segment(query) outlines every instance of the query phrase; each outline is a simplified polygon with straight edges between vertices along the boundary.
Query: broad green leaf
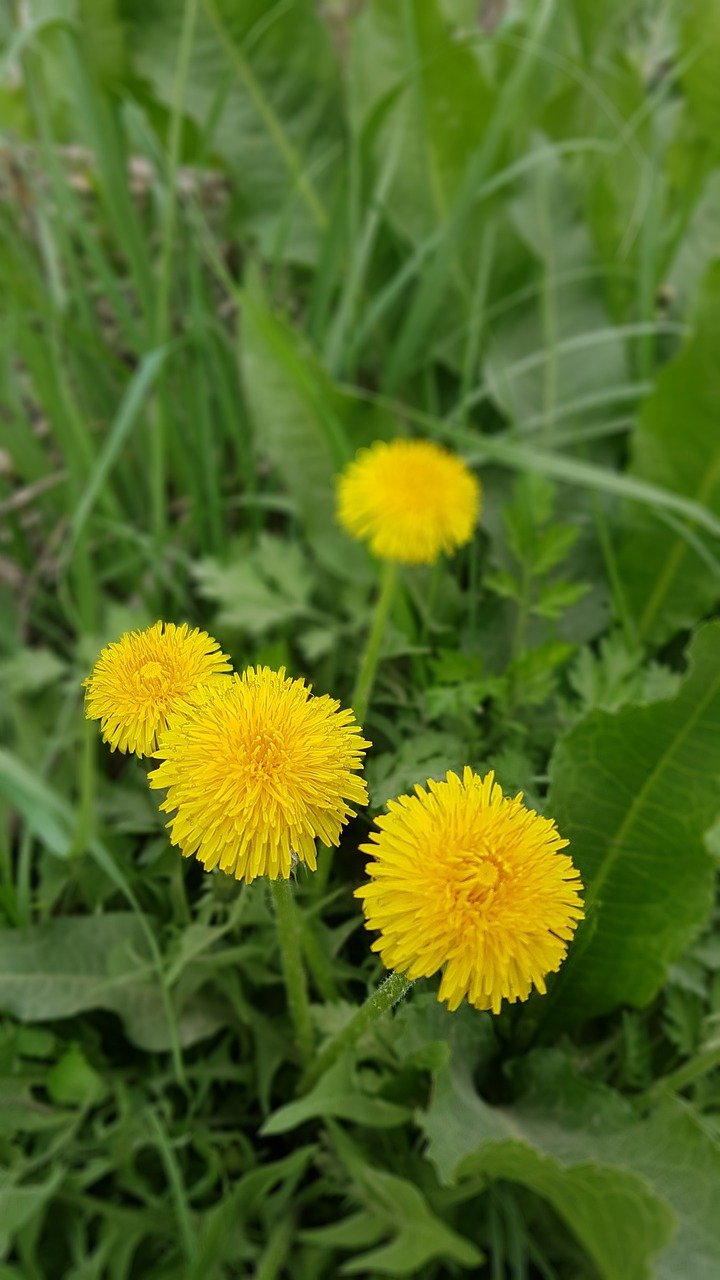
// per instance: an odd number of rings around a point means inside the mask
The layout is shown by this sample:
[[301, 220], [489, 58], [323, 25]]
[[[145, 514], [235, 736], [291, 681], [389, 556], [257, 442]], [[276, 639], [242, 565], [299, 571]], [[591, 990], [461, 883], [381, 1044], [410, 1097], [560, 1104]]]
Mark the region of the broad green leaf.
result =
[[717, 72], [720, 61], [720, 0], [686, 0], [682, 7], [683, 21], [681, 29], [681, 43], [678, 51], [681, 83], [690, 104], [697, 127], [716, 148], [720, 131], [720, 83]]
[[[313, 0], [294, 0], [293, 4], [273, 5], [266, 0], [201, 0], [189, 65], [185, 109], [201, 131], [206, 149], [222, 156], [238, 178], [239, 211], [248, 229], [260, 234], [264, 248], [271, 256], [282, 250], [299, 259], [313, 260], [319, 235], [328, 225], [327, 190], [342, 137], [337, 65], [327, 27], [321, 21]], [[183, 9], [171, 0], [155, 0], [145, 5], [132, 5], [131, 44], [136, 70], [149, 81], [159, 101], [169, 106], [173, 101]]]
[[712, 901], [713, 863], [703, 839], [720, 809], [720, 737], [716, 731], [720, 714], [720, 622], [701, 628], [689, 649], [689, 673], [674, 699], [627, 708], [613, 715], [597, 711], [582, 720], [558, 743], [551, 764], [551, 785], [546, 808], [570, 842], [570, 852], [584, 882], [587, 921], [581, 926], [545, 1006], [552, 1022], [571, 1022], [606, 1012], [625, 1002], [641, 1008], [653, 998], [665, 979], [668, 966], [694, 938], [709, 913]]
[[708, 176], [699, 199], [695, 205], [685, 233], [679, 245], [667, 276], [667, 282], [673, 292], [673, 303], [684, 311], [694, 310], [703, 279], [709, 267], [720, 254], [720, 170], [714, 169]]
[[[540, 128], [560, 144], [574, 149], [566, 170], [594, 243], [595, 251], [605, 270], [602, 279], [603, 292], [617, 318], [628, 318], [628, 309], [646, 282], [638, 277], [643, 266], [635, 267], [653, 198], [654, 184], [660, 180], [659, 164], [653, 157], [655, 116], [646, 110], [648, 88], [643, 70], [621, 44], [595, 50], [591, 68], [579, 65], [571, 52], [563, 61], [556, 90], [540, 115]], [[586, 46], [599, 34], [603, 40], [612, 30], [616, 0], [601, 9], [590, 0], [574, 0]], [[659, 253], [656, 236], [651, 243], [651, 253]], [[653, 296], [644, 300], [648, 318]]]
[[[143, 1049], [154, 1051], [166, 1050], [172, 1042], [163, 999], [142, 919], [133, 913], [115, 913], [89, 916], [62, 917], [22, 930], [0, 929], [0, 1007], [24, 1022], [39, 1022], [69, 1017], [89, 1009], [105, 1008], [120, 1015], [129, 1039]], [[216, 1032], [223, 1019], [216, 1006], [199, 995], [190, 1001], [178, 1019], [178, 1031], [182, 1044], [192, 1044]]]
[[55, 856], [68, 857], [71, 848], [73, 836], [73, 815], [70, 805], [20, 760], [8, 751], [0, 749], [0, 792], [9, 804], [22, 814], [30, 829]]
[[511, 1107], [492, 1107], [476, 1093], [467, 1057], [459, 1052], [438, 1074], [430, 1108], [420, 1122], [429, 1140], [428, 1156], [445, 1182], [453, 1182], [482, 1173], [519, 1182], [549, 1200], [594, 1260], [604, 1280], [704, 1280], [713, 1273], [720, 1245], [720, 1225], [716, 1211], [720, 1185], [720, 1152], [684, 1103], [668, 1099], [647, 1119], [641, 1119], [633, 1107], [612, 1090], [578, 1076], [562, 1053], [552, 1051], [534, 1053], [522, 1068], [522, 1093]]
[[315, 1087], [301, 1099], [289, 1103], [273, 1113], [265, 1123], [262, 1130], [264, 1134], [276, 1134], [286, 1132], [313, 1118], [330, 1117], [350, 1120], [371, 1128], [389, 1128], [405, 1123], [410, 1117], [411, 1113], [408, 1108], [362, 1092], [354, 1075], [354, 1065], [344, 1057], [337, 1065], [325, 1072]]
[[556, 426], [554, 418], [568, 412], [567, 407], [609, 394], [604, 406], [572, 415], [571, 421], [597, 419], [598, 413], [612, 406], [611, 390], [627, 383], [626, 361], [622, 334], [608, 325], [608, 316], [598, 284], [592, 278], [597, 269], [594, 248], [559, 159], [552, 154], [532, 170], [509, 209], [512, 222], [540, 268], [537, 295], [495, 325], [485, 364], [485, 375], [494, 398], [513, 421], [541, 431], [545, 445], [552, 440]]
[[340, 531], [335, 519], [335, 483], [338, 474], [359, 446], [397, 433], [397, 426], [385, 410], [369, 410], [355, 398], [338, 390], [305, 340], [286, 320], [272, 313], [254, 289], [243, 293], [243, 337], [242, 354], [244, 386], [255, 426], [256, 450], [269, 458], [290, 494], [295, 499], [306, 533], [318, 557], [345, 576], [369, 578], [365, 552]]
[[24, 695], [36, 693], [50, 685], [57, 684], [67, 670], [66, 665], [52, 650], [45, 648], [22, 648], [0, 664], [0, 688], [14, 695]]
[[402, 5], [393, 0], [374, 0], [356, 18], [352, 31], [348, 87], [351, 118], [358, 132], [384, 98], [390, 104], [375, 143], [380, 164], [388, 152], [396, 156], [394, 171], [387, 196], [386, 213], [400, 233], [418, 243], [445, 221], [459, 191], [470, 158], [481, 148], [495, 98], [472, 44], [458, 39], [436, 0], [412, 0]]
[[575, 19], [585, 55], [590, 60], [598, 45], [612, 40], [619, 20], [626, 15], [629, 7], [626, 0], [608, 0], [601, 8], [592, 0], [572, 0], [571, 7], [574, 13]]
[[[695, 331], [678, 355], [659, 374], [655, 390], [645, 403], [633, 442], [632, 475], [698, 503], [715, 514], [720, 514], [720, 364], [716, 358], [720, 341], [720, 264], [714, 265], [706, 277], [699, 306]], [[641, 636], [660, 641], [701, 618], [720, 596], [720, 578], [675, 529], [637, 512], [620, 553], [620, 566], [626, 598], [635, 616]]]

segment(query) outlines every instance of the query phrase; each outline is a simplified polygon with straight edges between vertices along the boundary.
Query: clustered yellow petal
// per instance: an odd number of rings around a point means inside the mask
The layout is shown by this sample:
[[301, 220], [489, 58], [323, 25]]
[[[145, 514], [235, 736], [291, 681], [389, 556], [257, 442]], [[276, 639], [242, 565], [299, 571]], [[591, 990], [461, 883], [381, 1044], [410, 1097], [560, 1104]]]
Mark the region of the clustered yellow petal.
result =
[[443, 552], [449, 555], [472, 538], [480, 510], [481, 492], [479, 482], [463, 460], [432, 442], [399, 438], [389, 442], [377, 442], [369, 448], [360, 450], [355, 459], [339, 477], [337, 514], [340, 524], [355, 538], [367, 539], [374, 554], [383, 559], [406, 564], [432, 564]]
[[569, 856], [559, 852], [569, 843], [560, 836], [555, 823], [524, 807], [521, 796], [505, 798], [491, 771], [483, 779], [466, 767], [461, 778], [449, 771], [444, 782], [431, 781], [388, 805], [389, 813], [376, 819], [378, 830], [370, 833], [372, 843], [360, 847], [373, 858], [366, 867], [372, 880], [355, 892], [363, 900], [366, 928], [381, 932], [374, 945], [387, 968], [406, 973], [412, 979], [432, 975], [445, 966], [438, 997], [455, 1010], [465, 996], [474, 1007], [499, 1012], [502, 1001], [526, 1000], [533, 986], [545, 993], [545, 975], [559, 969], [578, 921], [583, 918], [580, 877]]
[[144, 756], [152, 753], [157, 745], [157, 734], [166, 727], [168, 715], [179, 707], [188, 696], [205, 683], [226, 679], [232, 666], [215, 639], [200, 630], [159, 621], [146, 630], [129, 632], [103, 649], [89, 677], [84, 681], [86, 718], [99, 720], [103, 738], [112, 749]]
[[355, 812], [350, 806], [367, 804], [366, 783], [352, 771], [361, 767], [364, 750], [370, 745], [362, 737], [352, 714], [329, 696], [314, 696], [303, 680], [286, 678], [284, 668], [277, 672], [258, 665], [218, 685], [203, 687], [185, 708], [170, 718], [168, 730], [161, 734], [156, 755], [162, 762], [148, 777], [152, 788], [167, 788], [167, 797], [160, 807], [167, 812], [177, 811], [169, 823], [172, 841], [187, 856], [196, 855], [208, 871], [216, 867], [249, 882], [259, 876], [288, 878], [294, 856], [316, 869], [316, 837], [327, 845], [338, 845], [341, 828]]

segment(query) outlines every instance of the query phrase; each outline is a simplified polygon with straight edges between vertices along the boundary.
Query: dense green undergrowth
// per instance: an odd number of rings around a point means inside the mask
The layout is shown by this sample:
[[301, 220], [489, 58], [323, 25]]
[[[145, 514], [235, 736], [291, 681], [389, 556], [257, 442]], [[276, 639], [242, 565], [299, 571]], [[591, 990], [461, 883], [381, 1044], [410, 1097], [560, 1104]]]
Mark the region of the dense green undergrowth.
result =
[[[720, 426], [720, 6], [716, 0], [478, 4], [471, 0], [280, 0], [33, 0], [1, 9], [0, 644], [0, 1280], [207, 1280], [473, 1274], [499, 1280], [710, 1280], [720, 1265], [720, 947], [713, 909], [720, 825]], [[293, 886], [319, 1049], [383, 977], [354, 899], [370, 817], [412, 785], [469, 763], [558, 822], [586, 885], [587, 919], [548, 995], [493, 1015], [437, 1005], [437, 979], [424, 980], [303, 1095], [267, 884], [239, 885], [171, 850], [141, 762], [110, 755], [82, 714], [81, 683], [104, 643], [160, 617], [207, 627], [241, 666], [262, 661], [349, 702], [376, 588], [376, 566], [334, 523], [334, 476], [360, 445], [402, 433], [445, 441], [474, 465], [484, 488], [484, 512], [473, 544], [436, 568], [404, 571], [367, 720], [370, 806]]]

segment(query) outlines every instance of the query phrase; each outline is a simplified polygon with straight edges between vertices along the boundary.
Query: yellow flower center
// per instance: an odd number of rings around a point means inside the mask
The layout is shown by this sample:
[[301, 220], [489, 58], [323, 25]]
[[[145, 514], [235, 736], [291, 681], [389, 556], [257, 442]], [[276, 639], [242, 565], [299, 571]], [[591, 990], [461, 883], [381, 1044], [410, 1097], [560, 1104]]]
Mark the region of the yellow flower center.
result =
[[154, 691], [161, 692], [164, 688], [167, 682], [167, 671], [159, 661], [148, 661], [142, 665], [136, 674], [135, 678], [139, 688]]
[[286, 751], [280, 734], [269, 729], [259, 729], [249, 743], [240, 750], [237, 757], [241, 772], [247, 772], [253, 777], [265, 777], [273, 775], [285, 763]]

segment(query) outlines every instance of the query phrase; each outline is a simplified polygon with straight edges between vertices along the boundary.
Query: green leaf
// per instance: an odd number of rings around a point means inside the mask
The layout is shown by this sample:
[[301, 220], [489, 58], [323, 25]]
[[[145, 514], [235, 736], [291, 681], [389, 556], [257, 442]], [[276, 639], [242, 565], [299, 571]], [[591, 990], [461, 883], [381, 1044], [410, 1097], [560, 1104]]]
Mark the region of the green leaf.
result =
[[401, 235], [418, 243], [444, 222], [457, 196], [469, 161], [483, 143], [494, 100], [481, 61], [471, 44], [457, 39], [436, 0], [412, 0], [401, 6], [394, 0], [374, 0], [359, 13], [352, 27], [348, 78], [349, 112], [356, 132], [360, 132], [383, 101], [389, 105], [374, 141], [379, 165], [391, 154], [395, 160], [386, 200], [387, 215]]
[[[679, 354], [659, 374], [654, 391], [643, 408], [633, 444], [632, 475], [696, 502], [715, 514], [720, 514], [720, 367], [717, 356], [720, 339], [720, 263], [711, 268], [704, 283], [695, 330]], [[619, 557], [625, 595], [636, 618], [640, 635], [659, 642], [702, 617], [720, 596], [720, 575], [708, 571], [707, 561], [672, 527], [637, 512]]]
[[309, 598], [313, 584], [302, 549], [297, 544], [281, 538], [266, 534], [261, 536], [258, 546], [250, 552], [244, 547], [226, 564], [208, 556], [192, 567], [192, 571], [201, 595], [219, 606], [217, 626], [260, 636], [270, 629], [306, 616], [311, 613]]
[[[388, 1243], [354, 1258], [343, 1266], [342, 1274], [362, 1274], [418, 1275], [421, 1269], [434, 1259], [445, 1258], [465, 1267], [476, 1267], [483, 1259], [475, 1245], [452, 1230], [435, 1215], [422, 1191], [412, 1182], [400, 1176], [370, 1165], [346, 1135], [331, 1123], [330, 1127], [338, 1154], [353, 1179], [355, 1193], [384, 1234], [392, 1237]], [[367, 1214], [360, 1214], [350, 1221], [350, 1234], [368, 1233], [369, 1223]]]
[[537, 536], [531, 555], [531, 564], [534, 574], [542, 575], [547, 573], [561, 563], [567, 556], [577, 541], [580, 531], [577, 525], [553, 523]]
[[34, 694], [51, 685], [58, 683], [67, 670], [66, 665], [54, 652], [45, 648], [23, 648], [0, 664], [0, 685], [10, 694], [17, 695]]
[[43, 1183], [28, 1184], [23, 1186], [14, 1185], [16, 1176], [8, 1170], [0, 1171], [0, 1259], [5, 1257], [17, 1232], [28, 1223], [42, 1218], [45, 1208], [64, 1176], [63, 1167], [57, 1167]]
[[720, 773], [720, 623], [712, 623], [699, 630], [689, 650], [689, 673], [674, 699], [610, 714], [594, 711], [561, 739], [553, 755], [547, 808], [570, 843], [570, 851], [586, 887], [586, 909], [590, 918], [580, 929], [550, 997], [554, 1020], [569, 1021], [592, 1017], [626, 1002], [639, 1007], [649, 1002], [665, 980], [668, 966], [696, 936], [712, 904], [713, 863], [702, 838], [717, 814]]
[[539, 616], [551, 619], [557, 619], [568, 609], [577, 603], [585, 596], [590, 588], [587, 583], [575, 583], [564, 581], [556, 581], [546, 584], [541, 590], [537, 599], [531, 607], [531, 612]]
[[[39, 1022], [68, 1017], [90, 1009], [104, 1008], [117, 1013], [123, 1021], [127, 1036], [135, 1044], [148, 1051], [164, 1051], [172, 1044], [163, 999], [143, 921], [136, 914], [118, 912], [92, 916], [62, 917], [21, 930], [0, 929], [0, 1007], [24, 1022]], [[191, 1045], [214, 1033], [223, 1022], [223, 1014], [198, 993], [186, 1006], [178, 1020], [181, 1043]]]
[[720, 1244], [720, 1224], [716, 1210], [720, 1186], [720, 1152], [686, 1106], [670, 1099], [645, 1121], [614, 1091], [578, 1076], [562, 1053], [551, 1051], [532, 1054], [522, 1069], [522, 1093], [510, 1107], [492, 1107], [476, 1094], [467, 1057], [459, 1053], [438, 1074], [430, 1108], [420, 1122], [429, 1140], [428, 1155], [443, 1180], [453, 1182], [481, 1174], [518, 1181], [548, 1200], [585, 1247], [605, 1280], [704, 1280], [713, 1273]]
[[[245, 390], [256, 430], [256, 446], [270, 461], [296, 503], [309, 541], [322, 561], [345, 576], [369, 578], [366, 552], [341, 532], [335, 520], [335, 484], [338, 473], [353, 455], [354, 447], [378, 436], [395, 434], [394, 424], [382, 413], [363, 414], [358, 402], [338, 391], [305, 340], [284, 319], [272, 313], [254, 289], [243, 294], [243, 374]], [[362, 420], [359, 432], [355, 429], [358, 417]]]
[[574, 650], [574, 645], [561, 641], [548, 641], [521, 655], [509, 668], [517, 699], [531, 705], [541, 704], [551, 695], [554, 685], [554, 677], [556, 670], [566, 662]]
[[444, 1258], [466, 1268], [476, 1268], [484, 1257], [474, 1244], [453, 1231], [432, 1212], [424, 1195], [410, 1180], [366, 1165], [363, 1180], [373, 1199], [376, 1212], [383, 1216], [395, 1234], [391, 1242], [354, 1258], [342, 1268], [344, 1275], [362, 1274], [417, 1275], [420, 1269], [435, 1259]]
[[673, 292], [673, 303], [685, 312], [694, 310], [703, 279], [708, 269], [717, 257], [720, 243], [720, 171], [714, 168], [708, 176], [700, 197], [693, 210], [686, 231], [667, 276], [667, 282]]
[[[327, 28], [321, 21], [312, 0], [299, 0], [277, 8], [269, 21], [267, 0], [246, 0], [239, 6], [232, 0], [204, 0], [200, 6], [189, 65], [185, 110], [201, 129], [206, 150], [220, 155], [239, 178], [239, 210], [248, 228], [258, 233], [269, 256], [280, 249], [295, 257], [312, 261], [317, 251], [318, 235], [328, 223], [326, 192], [333, 170], [327, 165], [342, 137], [342, 117], [338, 100], [338, 69]], [[134, 6], [131, 42], [136, 70], [150, 83], [158, 99], [167, 107], [173, 104], [183, 10], [170, 0], [154, 0], [146, 5]]]
[[412, 790], [417, 783], [424, 785], [428, 778], [443, 780], [449, 768], [461, 773], [465, 760], [465, 745], [454, 734], [431, 731], [425, 731], [403, 741], [396, 750], [371, 757], [366, 768], [371, 806], [375, 809], [381, 808], [387, 801]]
[[[534, 168], [509, 208], [513, 223], [528, 249], [534, 254], [541, 272], [538, 293], [495, 325], [485, 364], [485, 377], [492, 395], [508, 418], [529, 430], [542, 429], [545, 444], [550, 444], [563, 416], [570, 416], [570, 406], [599, 398], [603, 410], [602, 394], [627, 384], [626, 358], [622, 333], [611, 326], [601, 291], [591, 278], [597, 262], [587, 225], [581, 218], [560, 158], [552, 155]], [[584, 417], [592, 419], [593, 413], [586, 409]]]
[[352, 1063], [345, 1057], [322, 1076], [317, 1085], [303, 1098], [289, 1103], [275, 1111], [264, 1124], [261, 1132], [270, 1136], [292, 1130], [310, 1119], [328, 1117], [350, 1120], [371, 1128], [391, 1128], [407, 1122], [412, 1112], [407, 1108], [360, 1091]]
[[681, 30], [681, 39], [678, 55], [680, 70], [680, 79], [693, 113], [693, 117], [700, 132], [716, 147], [720, 133], [720, 85], [718, 81], [717, 70], [720, 60], [720, 3], [716, 0], [686, 0], [681, 10], [684, 19]]
[[47, 1084], [48, 1090], [55, 1103], [87, 1106], [101, 1101], [107, 1092], [106, 1086], [98, 1073], [91, 1067], [82, 1051], [77, 1045], [72, 1045], [62, 1056], [48, 1075]]
[[72, 843], [73, 817], [70, 805], [18, 759], [9, 752], [0, 749], [0, 792], [14, 808], [23, 815], [30, 829], [52, 853], [60, 857], [68, 857]]
[[681, 679], [680, 674], [657, 663], [643, 665], [641, 648], [629, 648], [620, 631], [611, 633], [602, 638], [596, 652], [588, 647], [581, 649], [568, 673], [569, 681], [580, 700], [583, 713], [598, 709], [614, 713], [629, 702], [643, 704], [673, 697], [677, 694]]
[[427, 686], [424, 692], [424, 697], [428, 719], [433, 720], [441, 719], [447, 716], [466, 716], [468, 712], [477, 713], [484, 698], [493, 694], [500, 683], [497, 677], [489, 677], [484, 680], [461, 682], [451, 685]]
[[505, 570], [498, 570], [485, 574], [484, 585], [502, 598], [518, 600], [522, 597], [522, 585], [515, 575]]

